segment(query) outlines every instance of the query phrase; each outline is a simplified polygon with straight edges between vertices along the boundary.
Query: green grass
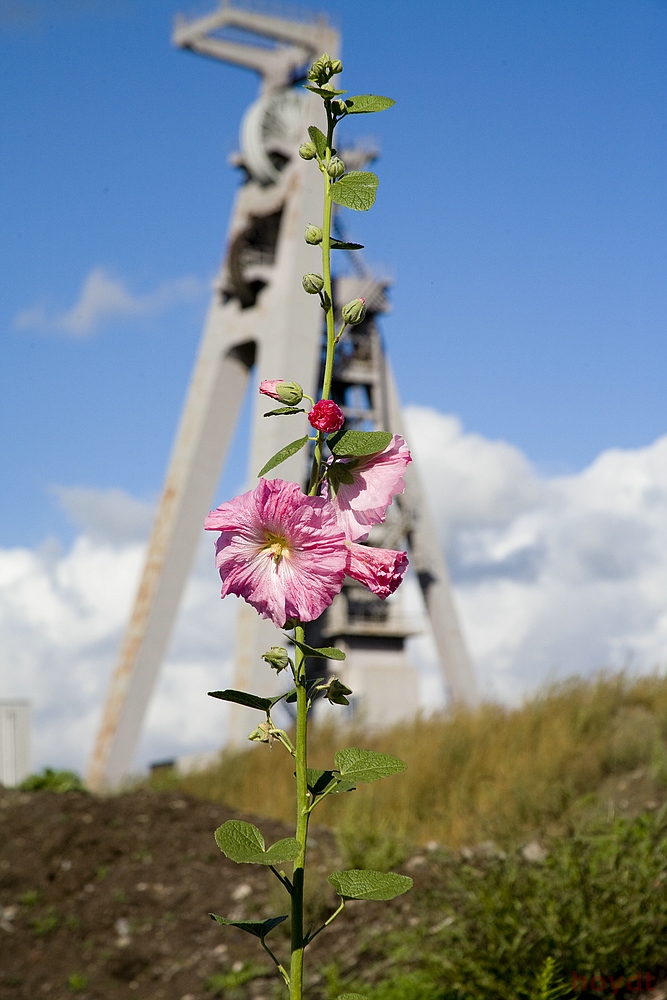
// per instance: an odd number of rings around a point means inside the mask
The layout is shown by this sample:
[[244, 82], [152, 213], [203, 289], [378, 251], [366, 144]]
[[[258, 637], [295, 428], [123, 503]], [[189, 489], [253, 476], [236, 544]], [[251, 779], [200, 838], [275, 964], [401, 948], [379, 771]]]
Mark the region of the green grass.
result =
[[[308, 762], [315, 767], [331, 766], [334, 752], [343, 745], [354, 745], [390, 753], [405, 759], [409, 767], [403, 775], [328, 800], [314, 813], [314, 820], [336, 829], [341, 847], [348, 854], [361, 850], [380, 859], [378, 867], [396, 862], [408, 843], [436, 842], [453, 848], [491, 839], [503, 843], [563, 829], [578, 815], [609, 808], [610, 780], [642, 768], [644, 797], [664, 798], [667, 781], [667, 679], [656, 676], [633, 678], [622, 675], [601, 675], [591, 680], [571, 680], [546, 690], [514, 710], [488, 703], [475, 712], [460, 711], [369, 734], [330, 727], [313, 728]], [[223, 754], [219, 766], [188, 777], [161, 779], [194, 795], [221, 802], [242, 811], [293, 822], [293, 765], [281, 748], [252, 747], [240, 752]]]
[[[331, 1000], [341, 992], [356, 992], [371, 1000], [558, 1000], [571, 995], [572, 973], [589, 980], [595, 975], [622, 982], [638, 970], [654, 973], [667, 969], [667, 804], [667, 732], [667, 678], [602, 675], [590, 680], [572, 680], [546, 690], [514, 710], [487, 703], [476, 712], [462, 711], [370, 734], [331, 728], [314, 729], [309, 753], [312, 766], [329, 766], [335, 750], [348, 744], [395, 754], [408, 762], [406, 773], [327, 802], [315, 817], [335, 830], [338, 845], [348, 866], [386, 869], [396, 866], [422, 845], [426, 877], [411, 904], [415, 922], [396, 910], [380, 930], [368, 925], [354, 973], [343, 977], [336, 962], [321, 970], [324, 984], [317, 995]], [[243, 811], [292, 821], [293, 766], [278, 748], [251, 747], [248, 751], [223, 754], [219, 767], [181, 779], [171, 776], [171, 786]], [[529, 858], [522, 849], [536, 837], [541, 848]], [[217, 987], [234, 990], [242, 984], [219, 980]]]
[[582, 828], [544, 841], [548, 854], [542, 862], [528, 862], [517, 849], [489, 857], [480, 852], [467, 860], [445, 852], [430, 865], [428, 888], [419, 894], [419, 925], [406, 927], [402, 921], [379, 941], [370, 936], [367, 947], [369, 954], [379, 951], [397, 973], [372, 986], [373, 970], [370, 966], [364, 979], [342, 985], [376, 1000], [444, 1000], [449, 997], [471, 1000], [529, 1000], [560, 997], [570, 990], [573, 972], [588, 980], [596, 974], [619, 983], [638, 971], [664, 970], [667, 960], [667, 807], [631, 820], [591, 821]]

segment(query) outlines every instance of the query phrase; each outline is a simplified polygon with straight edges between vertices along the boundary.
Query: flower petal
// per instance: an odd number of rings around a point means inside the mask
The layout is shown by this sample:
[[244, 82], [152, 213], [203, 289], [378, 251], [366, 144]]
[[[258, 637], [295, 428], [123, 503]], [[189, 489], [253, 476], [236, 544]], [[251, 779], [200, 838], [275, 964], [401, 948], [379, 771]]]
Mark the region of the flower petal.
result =
[[346, 569], [348, 575], [364, 585], [383, 600], [395, 591], [400, 584], [408, 567], [407, 553], [398, 551], [377, 548], [348, 542], [348, 561]]

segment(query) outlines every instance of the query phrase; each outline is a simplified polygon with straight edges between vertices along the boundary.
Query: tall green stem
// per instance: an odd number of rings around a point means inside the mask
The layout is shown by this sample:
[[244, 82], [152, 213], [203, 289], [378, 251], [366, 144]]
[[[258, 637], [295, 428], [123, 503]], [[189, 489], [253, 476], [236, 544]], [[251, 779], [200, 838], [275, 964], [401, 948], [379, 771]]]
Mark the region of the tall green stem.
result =
[[[305, 656], [297, 645], [295, 657], [295, 680], [297, 696], [296, 747], [296, 781], [297, 801], [296, 838], [300, 846], [299, 853], [294, 863], [293, 881], [293, 889], [291, 897], [291, 953], [290, 976], [290, 1000], [302, 1000], [304, 947], [304, 878], [309, 816], [308, 811], [307, 764], [307, 714], [308, 710], [305, 663]], [[297, 626], [295, 633], [297, 641], [305, 642], [303, 626]]]
[[[297, 711], [295, 749], [297, 801], [296, 838], [301, 848], [294, 864], [293, 887], [291, 895], [291, 935], [290, 1000], [302, 1000], [303, 992], [304, 942], [304, 884], [309, 812], [307, 777], [307, 731], [308, 697], [306, 683], [305, 655], [296, 645], [295, 662], [295, 679], [297, 698]], [[327, 346], [321, 399], [330, 399], [336, 341], [333, 304], [330, 255], [331, 249], [331, 223], [332, 215], [331, 178], [326, 170], [331, 158], [335, 118], [326, 104], [327, 115], [327, 146], [323, 169], [324, 185], [324, 202], [321, 251], [324, 283], [323, 294], [326, 310]], [[318, 487], [321, 472], [324, 435], [319, 430], [315, 444], [309, 494], [314, 496]], [[295, 633], [298, 642], [304, 642], [304, 628], [297, 625]]]
[[[327, 133], [327, 147], [324, 162], [323, 176], [324, 180], [324, 203], [321, 247], [323, 276], [324, 280], [323, 293], [326, 309], [327, 348], [321, 398], [330, 399], [335, 348], [336, 341], [331, 276], [331, 223], [332, 215], [331, 178], [327, 171], [331, 156], [335, 120], [328, 105], [326, 106], [328, 124]], [[316, 493], [321, 468], [324, 434], [319, 430], [315, 444], [311, 477], [309, 488], [309, 496]]]

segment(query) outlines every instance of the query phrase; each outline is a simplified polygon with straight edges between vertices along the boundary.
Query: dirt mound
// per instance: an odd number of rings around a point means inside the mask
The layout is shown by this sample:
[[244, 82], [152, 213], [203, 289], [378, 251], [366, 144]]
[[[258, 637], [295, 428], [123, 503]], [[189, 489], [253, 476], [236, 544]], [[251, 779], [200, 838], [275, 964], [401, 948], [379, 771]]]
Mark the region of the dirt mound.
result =
[[[0, 998], [68, 997], [194, 1000], [205, 995], [246, 996], [258, 1000], [284, 994], [284, 987], [274, 979], [274, 969], [256, 939], [236, 929], [219, 927], [208, 916], [209, 911], [237, 919], [257, 919], [287, 913], [284, 891], [271, 874], [258, 866], [236, 866], [221, 855], [212, 836], [216, 826], [239, 815], [212, 803], [170, 793], [138, 792], [102, 800], [82, 793], [19, 793], [0, 790]], [[363, 927], [388, 916], [386, 904], [349, 905], [339, 921], [319, 937], [309, 951], [312, 995], [323, 980], [322, 970], [337, 955], [341, 972], [351, 972], [359, 962]], [[312, 923], [321, 922], [335, 907], [335, 894], [325, 879], [329, 871], [342, 865], [327, 831], [314, 831], [308, 909]], [[294, 833], [291, 829], [273, 821], [257, 820], [268, 843]], [[269, 939], [281, 960], [288, 955], [287, 924], [280, 925]], [[397, 907], [408, 918], [411, 903], [399, 900], [389, 909], [395, 919]], [[373, 959], [371, 951], [364, 951], [364, 964]]]

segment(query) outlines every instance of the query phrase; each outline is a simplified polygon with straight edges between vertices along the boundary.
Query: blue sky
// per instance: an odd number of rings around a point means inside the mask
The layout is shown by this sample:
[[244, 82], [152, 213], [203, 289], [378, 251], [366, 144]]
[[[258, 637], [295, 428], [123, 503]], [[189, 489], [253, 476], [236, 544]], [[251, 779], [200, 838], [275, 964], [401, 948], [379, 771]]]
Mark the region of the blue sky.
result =
[[[585, 4], [538, 0], [399, 3], [323, 1], [302, 6], [330, 13], [343, 32], [344, 85], [354, 92], [376, 91], [396, 98], [396, 108], [348, 127], [348, 136], [371, 136], [381, 147], [379, 200], [372, 212], [346, 220], [351, 233], [367, 245], [369, 260], [394, 278], [393, 310], [383, 327], [405, 401], [458, 415], [466, 429], [516, 445], [543, 473], [578, 471], [608, 446], [641, 447], [667, 431], [664, 374], [667, 358], [665, 257], [667, 114], [665, 107], [667, 5], [657, 0], [588, 0]], [[253, 74], [175, 50], [169, 43], [172, 15], [193, 9], [177, 1], [11, 0], [0, 11], [0, 73], [2, 78], [0, 376], [1, 461], [0, 545], [36, 545], [47, 536], [72, 537], [52, 487], [120, 488], [148, 500], [158, 493], [207, 306], [207, 284], [217, 267], [238, 179], [226, 160], [236, 147], [240, 117], [257, 92]], [[93, 271], [132, 295], [135, 306], [80, 337], [62, 321]], [[222, 490], [236, 489], [244, 477], [239, 446]]]

